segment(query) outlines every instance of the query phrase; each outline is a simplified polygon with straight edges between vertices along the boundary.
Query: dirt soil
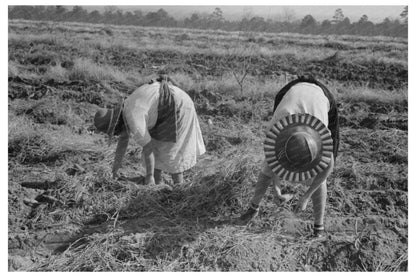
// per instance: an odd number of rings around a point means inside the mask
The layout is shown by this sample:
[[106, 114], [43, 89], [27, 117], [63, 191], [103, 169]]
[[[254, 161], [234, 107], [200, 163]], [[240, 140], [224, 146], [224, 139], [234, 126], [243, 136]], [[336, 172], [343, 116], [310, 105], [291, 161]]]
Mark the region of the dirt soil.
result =
[[[118, 98], [105, 93], [102, 83], [91, 81], [41, 81], [19, 76], [9, 77], [9, 118], [25, 118], [34, 123], [40, 131], [34, 136], [9, 139], [8, 152], [8, 247], [10, 271], [123, 271], [407, 271], [408, 231], [408, 164], [407, 102], [393, 104], [381, 102], [341, 102], [341, 146], [335, 170], [330, 177], [326, 215], [327, 236], [323, 239], [311, 239], [312, 208], [310, 203], [306, 211], [297, 216], [292, 213], [303, 187], [286, 185], [283, 189], [296, 195], [294, 200], [278, 208], [268, 194], [257, 218], [247, 226], [240, 226], [234, 221], [247, 206], [262, 160], [262, 137], [271, 108], [271, 99], [231, 99], [225, 96], [211, 95], [206, 91], [192, 91], [208, 151], [195, 168], [185, 173], [185, 183], [169, 192], [162, 187], [145, 187], [140, 176], [140, 148], [130, 146], [122, 172], [124, 180], [112, 180], [109, 175], [115, 146], [107, 147], [102, 136], [92, 133], [92, 117], [96, 108], [114, 104]], [[407, 87], [407, 68], [377, 64], [361, 64], [313, 62], [306, 64], [292, 57], [273, 59], [258, 58], [253, 63], [262, 70], [253, 75], [270, 75], [277, 71], [293, 73], [312, 71], [320, 78], [355, 84], [365, 84], [390, 90]], [[95, 58], [97, 62], [127, 69], [135, 68], [144, 69], [151, 65], [180, 64], [176, 72], [197, 73], [217, 77], [224, 72], [218, 65], [220, 57], [197, 54], [183, 55], [178, 53], [152, 51], [138, 52], [104, 50]], [[86, 54], [78, 49], [43, 44], [45, 51], [60, 54], [28, 59], [24, 53], [30, 49], [30, 45], [13, 45], [9, 44], [9, 58], [36, 69], [56, 61]], [[65, 144], [64, 139], [54, 135], [68, 129], [77, 141], [73, 144]], [[113, 87], [126, 94], [128, 90], [123, 84], [111, 83]], [[165, 183], [171, 183], [169, 176], [164, 175]], [[108, 264], [107, 255], [114, 261]]]

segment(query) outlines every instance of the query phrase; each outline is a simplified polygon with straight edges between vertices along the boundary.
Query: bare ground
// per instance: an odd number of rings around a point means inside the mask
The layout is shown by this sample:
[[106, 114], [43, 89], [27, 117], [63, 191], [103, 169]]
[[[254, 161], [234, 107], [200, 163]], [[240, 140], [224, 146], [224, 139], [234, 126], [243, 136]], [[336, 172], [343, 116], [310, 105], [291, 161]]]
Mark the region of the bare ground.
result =
[[[295, 194], [295, 199], [281, 207], [276, 207], [271, 194], [266, 196], [258, 218], [246, 226], [237, 225], [235, 220], [246, 208], [256, 181], [262, 158], [262, 140], [265, 123], [271, 114], [271, 98], [251, 99], [212, 94], [206, 91], [191, 91], [199, 116], [208, 152], [195, 167], [185, 174], [185, 183], [174, 187], [171, 193], [162, 187], [144, 187], [140, 173], [140, 149], [134, 145], [130, 146], [122, 171], [124, 180], [112, 180], [109, 175], [115, 145], [108, 148], [102, 136], [92, 133], [91, 122], [96, 107], [110, 105], [116, 101], [116, 96], [106, 93], [101, 82], [82, 80], [63, 81], [53, 80], [46, 81], [20, 76], [9, 77], [9, 123], [21, 120], [32, 133], [15, 135], [23, 130], [9, 130], [8, 246], [10, 271], [407, 271], [408, 232], [407, 101], [392, 103], [380, 101], [341, 101], [341, 138], [340, 153], [335, 170], [329, 180], [329, 193], [326, 218], [327, 236], [323, 239], [311, 239], [312, 212], [310, 203], [306, 211], [296, 217], [292, 212], [303, 186], [285, 186], [284, 190]], [[407, 85], [407, 68], [377, 64], [354, 65], [361, 68], [349, 68], [350, 64], [310, 63], [305, 65], [300, 61], [267, 60], [260, 58], [254, 62], [267, 76], [268, 68], [295, 73], [301, 67], [315, 72], [321, 77], [358, 84], [368, 84], [385, 89], [393, 89]], [[97, 59], [102, 63], [124, 68], [146, 65], [182, 64], [178, 71], [216, 76], [221, 74], [221, 68], [216, 67], [218, 57], [152, 52], [137, 53], [127, 50], [123, 52], [103, 52]], [[84, 54], [70, 48], [48, 49], [50, 59], [41, 58], [30, 60], [23, 54], [31, 46], [13, 45], [9, 44], [9, 58], [36, 70], [56, 59], [76, 57]], [[111, 87], [126, 94], [132, 89], [122, 83], [112, 82]], [[164, 176], [166, 183], [172, 183], [168, 176]], [[215, 124], [209, 127], [208, 118]]]

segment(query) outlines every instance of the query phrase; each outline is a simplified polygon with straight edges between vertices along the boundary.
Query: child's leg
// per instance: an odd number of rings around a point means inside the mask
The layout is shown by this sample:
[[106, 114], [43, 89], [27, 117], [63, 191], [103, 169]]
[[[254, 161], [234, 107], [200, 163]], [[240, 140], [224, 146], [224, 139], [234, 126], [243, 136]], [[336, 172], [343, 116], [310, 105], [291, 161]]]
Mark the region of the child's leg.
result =
[[183, 183], [183, 173], [181, 172], [182, 173], [177, 173], [171, 174], [174, 184], [178, 184]]
[[262, 169], [258, 177], [253, 197], [252, 196], [251, 202], [252, 206], [257, 207], [258, 207], [268, 188], [272, 180], [273, 177], [274, 179], [274, 174], [268, 165], [266, 161], [264, 161], [262, 167]]
[[265, 194], [266, 193], [269, 186], [272, 178], [264, 173], [262, 172], [260, 172], [257, 183], [255, 188], [254, 195], [251, 200], [251, 204], [255, 207], [259, 206], [260, 203]]
[[325, 179], [320, 186], [312, 195], [312, 199], [314, 215], [314, 222], [315, 226], [322, 226], [323, 229], [324, 220], [324, 216], [326, 204], [327, 196], [327, 183]]
[[325, 212], [327, 197], [327, 178], [332, 171], [334, 166], [334, 161], [332, 157], [329, 167], [323, 172], [314, 178], [311, 185], [312, 186], [315, 184], [320, 183], [320, 185], [313, 193], [311, 197], [313, 205], [314, 219], [314, 232], [315, 236], [320, 236], [324, 230], [324, 220]]
[[162, 171], [160, 170], [155, 168], [154, 170], [154, 174], [155, 184], [158, 185], [162, 182], [162, 175], [161, 177]]
[[272, 177], [272, 175], [268, 175], [272, 171], [269, 169], [267, 170], [268, 166], [264, 162], [263, 168], [258, 177], [258, 178], [255, 189], [254, 194], [250, 202], [251, 202], [248, 208], [245, 213], [240, 216], [239, 220], [243, 222], [246, 222], [253, 219], [255, 217], [256, 217], [259, 211], [259, 205], [267, 190], [270, 184]]

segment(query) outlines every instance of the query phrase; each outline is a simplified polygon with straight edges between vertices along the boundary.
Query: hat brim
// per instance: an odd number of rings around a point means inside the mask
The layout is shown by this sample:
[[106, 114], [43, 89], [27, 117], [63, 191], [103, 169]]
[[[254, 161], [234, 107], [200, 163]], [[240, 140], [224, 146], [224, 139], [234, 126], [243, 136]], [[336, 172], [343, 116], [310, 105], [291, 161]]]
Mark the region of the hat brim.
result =
[[110, 123], [108, 128], [107, 133], [110, 137], [111, 139], [114, 135], [115, 128], [118, 122], [122, 112], [122, 104], [118, 104], [113, 110], [112, 119], [111, 117]]
[[[267, 164], [276, 175], [285, 180], [290, 181], [301, 182], [314, 177], [325, 170], [330, 165], [333, 148], [333, 143], [330, 132], [326, 126], [317, 118], [309, 114], [294, 114], [286, 117], [273, 124], [266, 136], [264, 143], [264, 150]], [[292, 134], [298, 131], [306, 132], [314, 138], [318, 146], [318, 154], [312, 162], [301, 166], [294, 167], [288, 160], [286, 155], [284, 155], [285, 143], [288, 137]]]

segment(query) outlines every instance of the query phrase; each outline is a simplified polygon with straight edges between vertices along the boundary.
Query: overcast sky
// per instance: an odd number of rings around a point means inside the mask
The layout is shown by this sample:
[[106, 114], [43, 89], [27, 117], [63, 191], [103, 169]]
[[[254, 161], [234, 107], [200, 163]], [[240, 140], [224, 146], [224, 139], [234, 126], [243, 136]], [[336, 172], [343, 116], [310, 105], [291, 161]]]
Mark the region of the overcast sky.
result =
[[[148, 6], [143, 6], [119, 5], [118, 7], [124, 10], [132, 10], [139, 9], [145, 12], [156, 11], [161, 8], [165, 9], [168, 13], [176, 18], [180, 18], [187, 17], [194, 12], [211, 14], [216, 7], [220, 7], [226, 19], [240, 19], [243, 15], [248, 13], [253, 16], [255, 15], [274, 19], [285, 12], [289, 11], [295, 15], [296, 19], [300, 19], [309, 14], [319, 21], [326, 19], [331, 19], [336, 9], [341, 8], [345, 17], [349, 17], [351, 21], [357, 21], [363, 14], [367, 15], [370, 21], [379, 22], [386, 18], [394, 19], [398, 18], [404, 7], [403, 5], [390, 5], [376, 6], [372, 5], [360, 6], [335, 5], [295, 6], [276, 6], [272, 5], [252, 6], [247, 5], [245, 6], [223, 6], [217, 5], [209, 6], [205, 5], [195, 6], [187, 6], [183, 5], [177, 6], [170, 5]], [[89, 6], [88, 9], [97, 9], [97, 6], [93, 7]]]

